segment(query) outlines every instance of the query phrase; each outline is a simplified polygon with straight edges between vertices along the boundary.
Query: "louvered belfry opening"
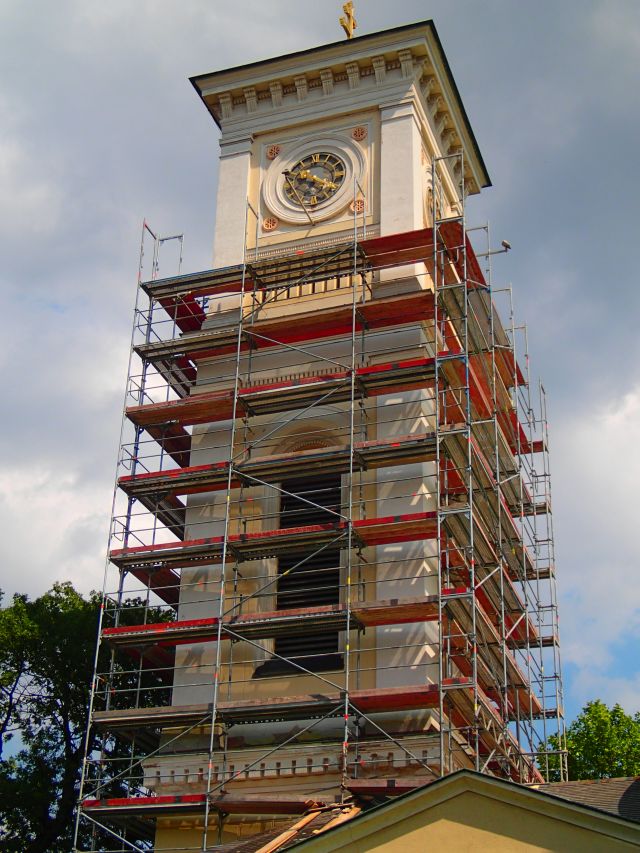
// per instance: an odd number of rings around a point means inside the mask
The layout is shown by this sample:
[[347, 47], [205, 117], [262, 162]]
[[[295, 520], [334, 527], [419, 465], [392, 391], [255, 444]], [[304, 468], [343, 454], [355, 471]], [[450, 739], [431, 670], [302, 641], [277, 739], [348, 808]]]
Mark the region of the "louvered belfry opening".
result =
[[[278, 559], [278, 580], [276, 598], [276, 609], [281, 611], [300, 608], [335, 604], [339, 602], [340, 578], [340, 548], [327, 547], [316, 552], [302, 551], [281, 555]], [[280, 528], [294, 528], [337, 523], [341, 505], [341, 479], [338, 474], [285, 480], [281, 484]], [[315, 630], [275, 637], [274, 652], [278, 655], [256, 669], [255, 677], [299, 672], [299, 666], [314, 672], [333, 670], [343, 668], [343, 655], [339, 653], [339, 633], [335, 631], [321, 631]]]

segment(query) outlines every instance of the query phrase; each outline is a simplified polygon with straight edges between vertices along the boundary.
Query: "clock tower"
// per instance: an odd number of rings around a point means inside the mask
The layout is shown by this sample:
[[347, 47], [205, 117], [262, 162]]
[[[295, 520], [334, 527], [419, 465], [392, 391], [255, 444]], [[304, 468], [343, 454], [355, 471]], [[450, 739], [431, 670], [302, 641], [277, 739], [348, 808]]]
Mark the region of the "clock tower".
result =
[[501, 322], [488, 279], [465, 231], [464, 199], [491, 184], [435, 28], [427, 21], [192, 78], [192, 84], [221, 132], [212, 270], [139, 283], [148, 307], [138, 308], [134, 355], [141, 365], [124, 418], [131, 435], [118, 484], [125, 506], [114, 522], [110, 560], [118, 578], [106, 592], [101, 641], [114, 651], [110, 670], [96, 673], [91, 724], [108, 738], [125, 739], [129, 764], [87, 761], [80, 816], [133, 841], [146, 838], [160, 850], [241, 850], [245, 838], [264, 835], [262, 850], [276, 851], [307, 824], [314, 830], [354, 816], [369, 805], [464, 767], [529, 784], [544, 777], [536, 758], [544, 732], [539, 723], [553, 716], [562, 730], [545, 418], [530, 416], [534, 403], [516, 354], [514, 333]]
[[[215, 266], [242, 262], [246, 251], [272, 256], [295, 244], [326, 245], [343, 240], [353, 229], [354, 206], [370, 237], [424, 228], [431, 216], [429, 194], [432, 159], [464, 151], [465, 193], [476, 193], [490, 181], [433, 25], [425, 24], [399, 28], [233, 69], [194, 77], [192, 82], [222, 132], [214, 250]], [[459, 196], [460, 162], [454, 160], [443, 171], [442, 202], [455, 205]]]

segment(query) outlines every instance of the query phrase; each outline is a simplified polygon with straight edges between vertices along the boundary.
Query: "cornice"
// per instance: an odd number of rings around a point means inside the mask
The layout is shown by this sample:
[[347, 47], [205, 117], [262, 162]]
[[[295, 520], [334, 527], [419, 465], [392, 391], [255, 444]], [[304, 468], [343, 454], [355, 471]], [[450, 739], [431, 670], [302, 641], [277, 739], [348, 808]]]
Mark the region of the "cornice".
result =
[[238, 154], [248, 154], [251, 152], [253, 143], [253, 135], [246, 135], [232, 139], [220, 140], [221, 153], [220, 157], [234, 156]]
[[241, 121], [257, 113], [263, 115], [276, 112], [306, 102], [310, 103], [330, 99], [334, 96], [348, 95], [350, 103], [363, 92], [415, 79], [420, 60], [406, 55], [401, 63], [397, 55], [390, 58], [378, 54], [359, 62], [349, 63], [349, 71], [343, 63], [322, 68], [299, 72], [291, 76], [287, 74], [255, 83], [249, 86], [234, 86], [220, 90], [220, 86], [203, 88], [202, 95], [208, 108], [223, 131], [229, 121]]
[[[360, 78], [356, 96], [348, 81], [339, 75], [333, 74], [330, 92], [325, 93], [321, 80], [297, 75], [293, 84], [284, 85], [278, 81], [268, 86], [269, 98], [263, 95], [258, 98], [258, 111], [249, 113], [242, 97], [233, 98], [229, 92], [215, 97], [226, 105], [226, 118], [221, 117], [220, 124], [224, 140], [268, 131], [320, 119], [324, 119], [383, 106], [387, 101], [396, 102], [404, 98], [410, 98], [412, 81], [387, 77], [383, 83], [375, 83], [373, 79], [368, 80], [366, 74]], [[278, 86], [282, 87], [282, 94], [273, 99], [271, 95], [273, 89]]]

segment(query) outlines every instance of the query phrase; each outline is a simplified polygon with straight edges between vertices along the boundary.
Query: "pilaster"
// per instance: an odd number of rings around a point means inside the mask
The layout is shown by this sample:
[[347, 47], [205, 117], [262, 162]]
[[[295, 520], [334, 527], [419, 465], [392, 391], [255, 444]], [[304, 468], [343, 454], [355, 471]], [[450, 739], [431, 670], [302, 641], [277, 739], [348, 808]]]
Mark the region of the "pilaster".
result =
[[422, 200], [421, 151], [422, 146], [420, 131], [412, 102], [406, 101], [380, 107], [380, 129], [381, 139], [380, 162], [380, 232], [382, 236], [416, 229], [423, 226]]
[[253, 136], [231, 141], [220, 140], [221, 147], [216, 205], [217, 212], [214, 230], [213, 268], [221, 268], [243, 262], [246, 233], [246, 216], [251, 156]]
[[[411, 231], [424, 227], [421, 163], [422, 142], [420, 128], [413, 100], [406, 100], [380, 106], [380, 177], [379, 192], [380, 214], [380, 236]], [[386, 294], [391, 291], [401, 292], [426, 286], [426, 267], [422, 264], [412, 264], [390, 270], [380, 271], [378, 291], [382, 286]]]

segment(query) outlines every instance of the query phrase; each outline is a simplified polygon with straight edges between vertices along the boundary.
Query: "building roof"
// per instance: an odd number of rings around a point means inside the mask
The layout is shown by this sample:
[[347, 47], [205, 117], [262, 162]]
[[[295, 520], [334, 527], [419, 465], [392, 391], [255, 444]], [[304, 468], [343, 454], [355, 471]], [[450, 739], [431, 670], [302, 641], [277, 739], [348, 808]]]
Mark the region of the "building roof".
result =
[[[349, 849], [370, 850], [369, 842], [375, 843], [381, 828], [397, 824], [401, 836], [408, 817], [430, 810], [467, 792], [481, 795], [486, 803], [483, 810], [492, 808], [491, 801], [507, 804], [521, 810], [518, 823], [526, 821], [535, 814], [559, 821], [557, 827], [571, 825], [577, 828], [578, 834], [585, 829], [594, 834], [599, 843], [627, 843], [640, 844], [640, 777], [545, 784], [537, 786], [524, 786], [467, 770], [461, 770], [363, 811], [352, 803], [314, 809], [287, 826], [212, 848], [220, 853], [275, 853], [279, 851], [304, 849], [328, 851], [341, 848], [343, 840], [352, 843]], [[470, 813], [461, 816], [462, 823], [470, 821]]]
[[611, 778], [552, 783], [536, 786], [536, 790], [555, 796], [592, 808], [614, 814], [624, 819], [640, 823], [640, 776]]
[[[505, 803], [522, 810], [522, 814], [537, 814], [565, 825], [569, 824], [595, 832], [606, 843], [607, 839], [640, 845], [640, 829], [634, 819], [622, 814], [620, 800], [629, 795], [629, 788], [637, 797], [637, 789], [632, 786], [637, 780], [601, 780], [624, 784], [609, 786], [610, 793], [608, 797], [604, 795], [605, 784], [597, 806], [547, 789], [556, 785], [525, 786], [465, 769], [448, 775], [365, 811], [349, 820], [348, 838], [353, 846], [354, 840], [362, 846], [354, 849], [369, 850], [368, 840], [375, 837], [379, 828], [395, 824], [402, 826], [409, 816], [430, 809], [449, 798], [454, 798], [465, 792], [474, 792], [487, 798], [487, 804], [492, 800]], [[305, 838], [299, 837], [290, 845], [291, 849], [328, 850], [338, 849], [344, 834], [341, 826], [328, 825], [324, 834], [311, 833]], [[567, 786], [578, 786], [582, 783], [562, 783]], [[268, 853], [284, 848], [270, 847]], [[615, 790], [621, 795], [615, 800]]]
[[217, 853], [274, 853], [286, 850], [310, 837], [314, 837], [333, 826], [346, 822], [360, 813], [361, 808], [351, 805], [346, 805], [313, 810], [303, 817], [295, 820], [290, 827], [271, 830], [245, 839], [228, 843], [214, 848]]

